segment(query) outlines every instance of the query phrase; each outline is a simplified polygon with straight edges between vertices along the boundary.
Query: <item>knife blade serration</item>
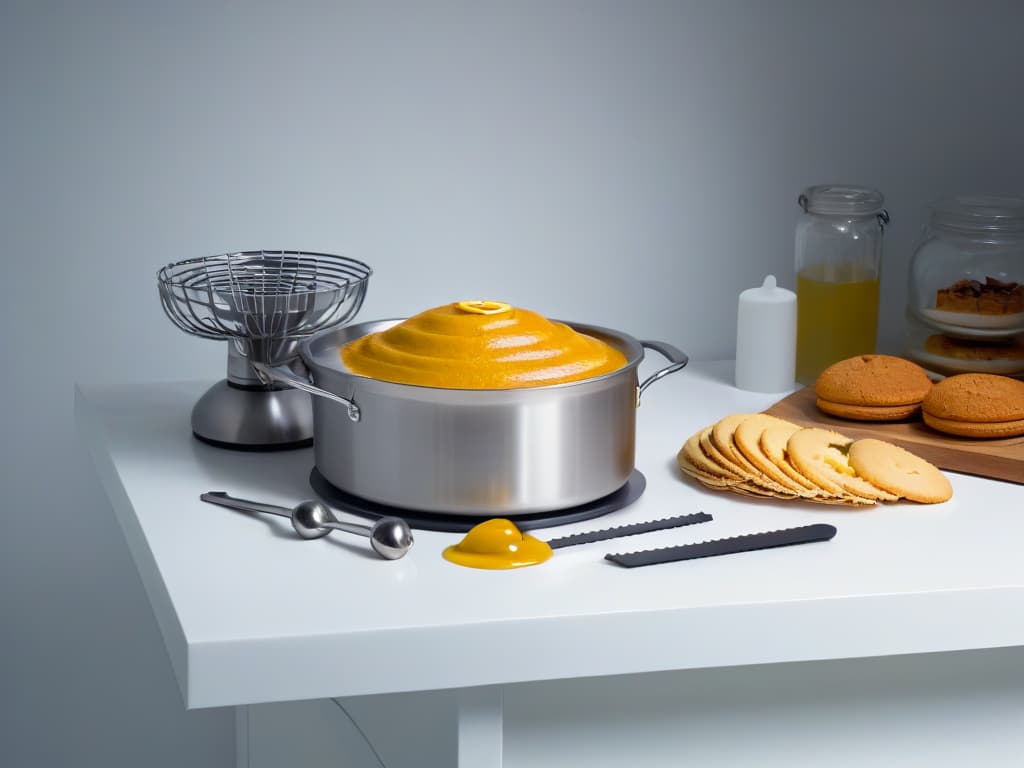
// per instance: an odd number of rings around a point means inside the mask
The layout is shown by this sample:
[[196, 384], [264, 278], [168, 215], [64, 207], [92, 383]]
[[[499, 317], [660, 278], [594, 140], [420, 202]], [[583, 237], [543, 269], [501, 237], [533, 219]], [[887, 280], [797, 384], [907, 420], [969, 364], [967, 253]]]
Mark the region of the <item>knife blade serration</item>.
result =
[[589, 543], [627, 536], [707, 522], [713, 519], [711, 515], [702, 512], [671, 517], [568, 535], [548, 540], [547, 544], [553, 549], [580, 544]]
[[836, 527], [826, 524], [814, 524], [794, 528], [749, 534], [671, 547], [626, 553], [607, 554], [604, 558], [624, 567], [634, 567], [764, 549], [829, 540], [836, 535]]

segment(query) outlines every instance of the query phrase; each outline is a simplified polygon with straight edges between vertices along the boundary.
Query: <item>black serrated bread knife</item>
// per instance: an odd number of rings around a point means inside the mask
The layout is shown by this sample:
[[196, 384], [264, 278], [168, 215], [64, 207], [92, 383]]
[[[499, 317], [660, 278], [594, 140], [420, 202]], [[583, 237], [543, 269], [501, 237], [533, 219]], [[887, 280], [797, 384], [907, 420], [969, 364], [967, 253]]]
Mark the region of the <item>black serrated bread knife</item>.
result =
[[671, 547], [626, 553], [606, 554], [606, 559], [625, 567], [634, 567], [721, 555], [814, 542], [831, 540], [837, 531], [834, 526], [826, 524], [813, 524], [805, 526], [768, 532], [749, 534]]
[[553, 549], [605, 540], [706, 522], [713, 519], [711, 515], [702, 512], [698, 513], [671, 517], [574, 534], [547, 540], [547, 544]]

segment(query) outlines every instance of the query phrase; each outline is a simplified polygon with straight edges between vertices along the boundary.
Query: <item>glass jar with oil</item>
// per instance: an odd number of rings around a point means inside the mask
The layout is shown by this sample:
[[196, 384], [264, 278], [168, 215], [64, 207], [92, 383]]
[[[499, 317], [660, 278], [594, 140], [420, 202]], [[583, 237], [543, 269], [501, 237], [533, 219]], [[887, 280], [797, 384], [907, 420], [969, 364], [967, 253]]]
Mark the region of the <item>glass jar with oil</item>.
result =
[[884, 228], [889, 221], [882, 194], [874, 189], [845, 185], [817, 185], [807, 189], [797, 199], [804, 213], [796, 228], [795, 253], [797, 312], [796, 381], [812, 386], [822, 370], [839, 360], [875, 352], [879, 309], [879, 282]]

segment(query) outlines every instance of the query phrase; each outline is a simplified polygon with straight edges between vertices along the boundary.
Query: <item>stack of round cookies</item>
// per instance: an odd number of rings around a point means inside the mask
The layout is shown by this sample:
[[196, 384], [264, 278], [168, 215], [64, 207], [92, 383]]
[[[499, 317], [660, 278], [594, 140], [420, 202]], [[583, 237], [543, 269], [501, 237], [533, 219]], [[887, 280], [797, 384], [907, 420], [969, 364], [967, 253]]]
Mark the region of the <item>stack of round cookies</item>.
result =
[[943, 433], [970, 438], [1003, 438], [1024, 435], [1024, 382], [1007, 376], [984, 373], [966, 373], [951, 376], [933, 384], [924, 369], [911, 361], [889, 355], [862, 355], [842, 360], [828, 367], [819, 375], [814, 387], [817, 408], [826, 414], [852, 420], [881, 422], [906, 420], [919, 415], [928, 426]]
[[816, 403], [818, 408], [827, 414], [860, 421], [893, 421], [906, 419], [918, 414], [922, 403], [933, 385], [924, 368], [900, 357], [870, 354], [848, 358], [831, 365], [820, 374], [815, 384]]
[[1002, 438], [1024, 435], [1024, 382], [1004, 376], [981, 373], [966, 373], [949, 377], [934, 385], [922, 405], [923, 421], [935, 430], [959, 436], [979, 438]]
[[827, 504], [866, 505], [902, 499], [924, 503], [940, 503], [952, 497], [952, 488], [948, 480], [937, 467], [898, 446], [876, 439], [852, 440], [837, 432], [821, 428], [806, 428], [767, 414], [731, 414], [693, 434], [678, 452], [677, 459], [682, 472], [709, 487], [753, 496], [808, 500]]

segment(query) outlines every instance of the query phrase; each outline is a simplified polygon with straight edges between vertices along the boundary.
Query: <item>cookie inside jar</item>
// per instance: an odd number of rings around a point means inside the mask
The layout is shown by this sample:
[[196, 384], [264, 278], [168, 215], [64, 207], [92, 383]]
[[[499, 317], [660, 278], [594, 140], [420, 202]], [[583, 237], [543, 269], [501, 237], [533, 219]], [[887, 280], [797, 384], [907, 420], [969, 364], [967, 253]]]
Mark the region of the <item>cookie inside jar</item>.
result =
[[912, 257], [908, 288], [907, 319], [905, 355], [939, 376], [968, 372], [992, 373], [1024, 377], [1024, 198], [962, 196], [933, 204], [929, 224]]

